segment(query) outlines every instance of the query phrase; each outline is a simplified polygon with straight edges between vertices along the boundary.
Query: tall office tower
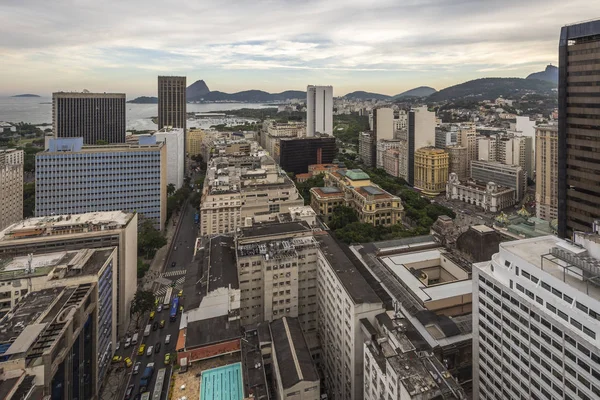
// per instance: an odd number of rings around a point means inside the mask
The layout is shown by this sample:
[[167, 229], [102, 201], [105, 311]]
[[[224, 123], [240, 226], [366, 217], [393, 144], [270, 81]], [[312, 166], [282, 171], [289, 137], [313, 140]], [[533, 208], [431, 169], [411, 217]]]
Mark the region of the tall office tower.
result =
[[518, 202], [524, 197], [526, 189], [526, 174], [522, 167], [517, 165], [506, 165], [498, 162], [486, 161], [472, 161], [470, 169], [470, 175], [473, 180], [484, 183], [493, 182], [497, 185], [514, 189], [515, 191], [515, 200]]
[[394, 114], [392, 108], [377, 108], [373, 110], [374, 118], [373, 117], [374, 123], [373, 130], [377, 141], [382, 140], [390, 140], [394, 139]]
[[186, 76], [158, 76], [158, 125], [159, 129], [166, 127], [181, 128], [186, 129]]
[[307, 88], [307, 136], [311, 137], [318, 133], [330, 135], [333, 135], [333, 86], [317, 86], [309, 85]]
[[[124, 335], [129, 327], [130, 315], [130, 306], [137, 288], [137, 234], [138, 214], [118, 212], [98, 212], [74, 215], [57, 215], [53, 217], [30, 218], [13, 224], [0, 233], [0, 259], [15, 256], [27, 256], [31, 254], [42, 254], [59, 251], [66, 251], [95, 248], [117, 247], [118, 264], [112, 266], [117, 282], [113, 293], [116, 300], [115, 312], [118, 330], [118, 335]], [[32, 280], [27, 278], [25, 283], [21, 284], [21, 291], [11, 289], [17, 285], [0, 286], [0, 316], [6, 313], [18, 303]], [[33, 272], [41, 280], [41, 272], [49, 273], [46, 269]], [[11, 274], [16, 278], [18, 274]]]
[[309, 138], [282, 138], [279, 143], [279, 164], [283, 170], [296, 174], [307, 173], [309, 165], [318, 164], [331, 164], [337, 155], [336, 146], [336, 139], [333, 137], [311, 137]]
[[8, 149], [4, 150], [0, 149], [0, 230], [17, 221], [21, 220], [23, 216], [23, 180], [24, 154], [23, 150]]
[[415, 168], [414, 164], [415, 160], [414, 154], [417, 149], [435, 145], [435, 136], [436, 120], [434, 112], [429, 112], [426, 105], [410, 110], [408, 118], [408, 164], [408, 183], [414, 185]]
[[166, 144], [167, 160], [167, 184], [173, 184], [176, 190], [183, 186], [184, 176], [185, 160], [184, 139], [185, 133], [183, 128], [163, 128], [153, 135], [156, 139], [156, 143], [160, 143], [162, 142]]
[[575, 232], [574, 243], [551, 236], [547, 236], [500, 243], [499, 252], [489, 261], [473, 264], [473, 399], [600, 399], [600, 346], [598, 341], [600, 329], [600, 289], [598, 282], [600, 275], [600, 237], [596, 234]]
[[598, 103], [600, 92], [600, 69], [596, 67], [600, 62], [600, 20], [562, 27], [559, 48], [559, 80], [558, 173], [558, 235], [566, 239], [576, 230], [590, 231], [594, 220], [600, 218], [600, 188], [596, 171], [600, 168], [600, 143], [597, 138], [600, 127], [600, 109]]
[[477, 134], [475, 124], [471, 122], [472, 123], [463, 123], [459, 125], [458, 129], [457, 140], [457, 144], [467, 148], [467, 157], [468, 167], [470, 167], [470, 162], [478, 159], [478, 147]]
[[536, 149], [535, 153], [536, 157], [536, 217], [549, 221], [557, 218], [558, 200], [558, 130], [557, 126], [549, 125], [540, 125], [536, 127]]
[[436, 196], [445, 191], [448, 178], [449, 156], [446, 151], [432, 147], [426, 147], [415, 150], [415, 168], [414, 187], [421, 190], [424, 195], [429, 196]]
[[465, 181], [467, 178], [469, 173], [467, 155], [467, 151], [466, 147], [461, 146], [457, 145], [449, 145], [445, 149], [449, 156], [449, 160], [448, 173], [455, 173], [460, 181]]
[[151, 145], [118, 145], [84, 146], [81, 138], [55, 139], [51, 141], [49, 150], [36, 154], [36, 216], [49, 216], [63, 214], [75, 214], [99, 211], [124, 211], [137, 212], [144, 218], [151, 220], [156, 228], [163, 230], [166, 218], [166, 146], [162, 143]]
[[52, 116], [54, 138], [60, 138], [83, 137], [84, 144], [94, 145], [101, 141], [112, 143], [124, 143], [126, 135], [126, 99], [124, 93], [90, 93], [85, 91], [82, 93], [72, 92], [59, 92], [53, 93]]
[[376, 143], [375, 136], [373, 132], [360, 132], [359, 135], [359, 151], [358, 155], [363, 164], [370, 167], [374, 167], [376, 162]]

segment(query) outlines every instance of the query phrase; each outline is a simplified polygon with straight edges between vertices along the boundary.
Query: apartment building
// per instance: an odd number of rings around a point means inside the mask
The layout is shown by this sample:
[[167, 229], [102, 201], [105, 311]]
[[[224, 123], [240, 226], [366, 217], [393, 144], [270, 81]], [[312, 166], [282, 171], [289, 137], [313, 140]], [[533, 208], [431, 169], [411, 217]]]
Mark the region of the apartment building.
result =
[[394, 140], [394, 114], [393, 109], [389, 108], [381, 107], [383, 108], [375, 108], [373, 111], [373, 130], [377, 142], [381, 140]]
[[400, 177], [400, 165], [401, 149], [388, 149], [383, 153], [382, 158], [383, 164], [383, 168], [388, 174], [396, 177]]
[[381, 225], [388, 226], [393, 225], [402, 220], [404, 210], [400, 198], [389, 193], [370, 181], [370, 177], [360, 169], [348, 170], [344, 168], [327, 171], [324, 178], [325, 187], [320, 187], [311, 188], [311, 206], [317, 214], [322, 216], [327, 223], [337, 206], [344, 205], [352, 208], [356, 211], [359, 221], [377, 226]]
[[415, 150], [415, 172], [414, 187], [422, 192], [426, 196], [436, 196], [445, 191], [448, 178], [449, 157], [446, 151], [432, 147], [426, 147]]
[[242, 305], [240, 316], [242, 325], [274, 320], [285, 316], [297, 318], [307, 339], [311, 352], [318, 354], [319, 347], [316, 335], [317, 323], [317, 257], [318, 245], [313, 236], [311, 225], [304, 221], [259, 223], [254, 226], [242, 228], [236, 238], [237, 261]]
[[482, 161], [498, 161], [497, 153], [498, 149], [498, 143], [499, 139], [498, 135], [491, 135], [489, 136], [481, 136], [477, 137], [477, 141], [478, 155], [477, 160]]
[[452, 124], [443, 124], [442, 126], [436, 127], [435, 132], [435, 148], [445, 149], [447, 146], [456, 145], [458, 140], [458, 129], [456, 125]]
[[534, 166], [534, 157], [533, 138], [525, 136], [510, 136], [500, 138], [497, 143], [497, 148], [496, 161], [509, 165], [520, 165], [526, 173], [528, 177], [533, 178]]
[[197, 128], [191, 128], [185, 133], [186, 149], [188, 156], [202, 155], [202, 143], [206, 134], [204, 130]]
[[478, 160], [478, 137], [475, 125], [474, 123], [463, 123], [458, 126], [457, 143], [459, 145], [467, 148], [467, 161], [470, 167], [471, 161]]
[[449, 159], [448, 172], [451, 173], [455, 173], [460, 181], [464, 181], [468, 178], [469, 172], [467, 152], [467, 148], [462, 146], [456, 145], [445, 146], [445, 149], [448, 154]]
[[536, 149], [535, 153], [536, 157], [536, 217], [549, 221], [558, 218], [558, 127], [551, 125], [541, 125], [536, 127]]
[[470, 176], [474, 181], [486, 183], [491, 182], [495, 183], [496, 185], [514, 189], [516, 202], [520, 201], [525, 194], [526, 186], [526, 174], [522, 167], [517, 165], [506, 165], [498, 162], [472, 161], [470, 167]]
[[116, 264], [116, 248], [101, 249], [34, 255], [6, 260], [9, 266], [22, 267], [24, 263], [26, 269], [53, 268], [54, 272], [40, 290], [30, 286], [26, 290], [32, 289], [0, 321], [0, 381], [19, 379], [25, 376], [34, 376], [31, 390], [36, 390], [43, 396], [64, 399], [97, 398], [101, 386], [111, 361], [116, 341], [116, 333], [113, 314], [114, 298], [112, 294], [114, 279], [113, 268]]
[[363, 339], [361, 327], [361, 320], [373, 321], [376, 315], [384, 311], [383, 303], [338, 244], [329, 234], [318, 235], [319, 249], [317, 263], [317, 273], [318, 329], [321, 347], [321, 365], [323, 380], [329, 398], [333, 400], [356, 400], [363, 399], [364, 376]]
[[24, 154], [23, 150], [9, 149], [0, 149], [0, 231], [11, 224], [22, 219], [23, 215], [23, 180]]
[[263, 125], [260, 144], [277, 162], [279, 159], [279, 153], [276, 151], [279, 146], [279, 141], [283, 138], [302, 138], [307, 137], [306, 131], [307, 129], [306, 124], [301, 122], [294, 122], [282, 123], [271, 120], [266, 120]]
[[393, 122], [394, 128], [394, 132], [396, 132], [407, 129], [408, 121], [408, 113], [404, 110], [399, 110], [397, 115], [398, 116], [394, 118]]
[[156, 228], [163, 230], [166, 218], [166, 188], [167, 184], [166, 147], [163, 143], [152, 145], [117, 145], [83, 146], [83, 138], [51, 139], [49, 149], [36, 155], [36, 217], [66, 214], [78, 214], [99, 211], [117, 211], [136, 212], [144, 218], [151, 220]]
[[600, 159], [598, 155], [600, 151], [596, 138], [600, 127], [600, 109], [597, 105], [600, 94], [600, 71], [597, 67], [600, 62], [600, 19], [584, 22], [561, 27], [559, 50], [558, 119], [558, 236], [569, 239], [574, 231], [590, 231], [593, 222], [600, 217], [600, 188], [598, 187], [597, 172]]
[[500, 243], [499, 251], [491, 260], [473, 265], [473, 376], [474, 398], [489, 399], [512, 399], [516, 398], [539, 399], [562, 398], [595, 399], [600, 397], [600, 346], [597, 334], [600, 330], [600, 291], [597, 283], [600, 270], [600, 239], [598, 234], [575, 232], [573, 242], [547, 236]]
[[308, 137], [312, 137], [319, 133], [331, 136], [333, 135], [333, 86], [321, 86], [307, 85], [307, 100], [306, 104], [307, 116], [307, 130], [306, 132]]
[[251, 156], [241, 156], [217, 157], [210, 160], [205, 181], [200, 209], [201, 223], [200, 231], [202, 235], [232, 232], [252, 221], [257, 222], [274, 221], [279, 213], [288, 212], [290, 207], [304, 206], [304, 202], [294, 184], [284, 171], [279, 168], [271, 157], [255, 155]]
[[186, 155], [184, 146], [185, 144], [185, 133], [183, 128], [163, 128], [152, 135], [156, 138], [156, 143], [164, 143], [166, 147], [167, 184], [173, 184], [176, 190], [183, 186], [185, 165], [185, 157]]
[[387, 150], [392, 149], [401, 149], [405, 143], [404, 141], [397, 139], [393, 139], [389, 140], [378, 140], [375, 146], [376, 154], [375, 166], [378, 168], [384, 168], [384, 155]]
[[362, 163], [370, 167], [374, 167], [376, 160], [376, 140], [375, 136], [373, 132], [361, 132], [359, 135], [359, 150], [358, 155]]
[[[63, 215], [50, 217], [30, 218], [14, 224], [0, 232], [0, 255], [2, 259], [32, 254], [112, 247], [117, 247], [118, 262], [113, 264], [113, 273], [116, 277], [116, 283], [113, 295], [116, 300], [116, 305], [113, 309], [116, 316], [116, 322], [119, 336], [124, 335], [128, 328], [130, 317], [130, 306], [137, 288], [137, 234], [138, 216], [134, 214], [118, 211], [72, 215]], [[4, 292], [0, 312], [4, 313], [19, 303], [22, 294], [21, 290], [10, 295]], [[15, 274], [5, 270], [0, 275], [0, 279], [8, 279]], [[25, 290], [27, 285], [23, 284]]]
[[85, 90], [83, 93], [71, 92], [54, 92], [52, 98], [52, 130], [55, 138], [83, 137], [84, 145], [94, 145], [101, 141], [109, 143], [124, 143], [126, 138], [126, 97], [124, 93], [91, 93]]

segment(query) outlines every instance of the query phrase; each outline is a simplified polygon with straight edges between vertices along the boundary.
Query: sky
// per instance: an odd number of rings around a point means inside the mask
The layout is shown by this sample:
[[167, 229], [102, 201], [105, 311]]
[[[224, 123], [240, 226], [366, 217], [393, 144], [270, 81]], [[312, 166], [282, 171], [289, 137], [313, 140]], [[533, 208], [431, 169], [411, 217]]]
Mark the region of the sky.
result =
[[391, 95], [422, 85], [439, 89], [480, 77], [524, 77], [557, 62], [558, 40], [561, 26], [594, 17], [590, 0], [360, 0], [220, 0], [177, 0], [0, 0], [0, 96], [27, 93], [48, 95], [54, 91], [126, 92], [128, 98], [157, 95], [157, 75], [186, 75], [188, 85], [202, 78], [211, 90], [230, 92], [253, 89], [275, 92], [286, 90], [304, 90], [308, 84], [333, 85], [336, 97], [358, 89]]

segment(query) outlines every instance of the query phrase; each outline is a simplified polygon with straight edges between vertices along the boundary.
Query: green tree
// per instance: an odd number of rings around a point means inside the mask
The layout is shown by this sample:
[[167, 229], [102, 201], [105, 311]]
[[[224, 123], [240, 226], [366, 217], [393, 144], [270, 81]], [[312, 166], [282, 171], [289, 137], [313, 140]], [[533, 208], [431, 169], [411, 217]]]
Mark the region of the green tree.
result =
[[346, 206], [337, 206], [333, 211], [329, 225], [330, 228], [335, 230], [343, 227], [354, 222], [358, 222], [358, 218], [356, 213], [354, 209], [350, 207]]
[[152, 258], [158, 249], [166, 245], [167, 241], [163, 234], [159, 230], [155, 229], [151, 220], [144, 220], [141, 225], [138, 232], [138, 255], [144, 255], [147, 259]]
[[35, 182], [25, 183], [23, 190], [23, 216], [26, 218], [34, 216], [35, 206]]
[[169, 183], [167, 186], [167, 196], [170, 196], [174, 194], [176, 189], [175, 190], [175, 185], [173, 183]]
[[131, 308], [130, 315], [136, 318], [136, 328], [139, 327], [139, 321], [141, 317], [144, 313], [152, 311], [154, 308], [155, 299], [154, 294], [150, 291], [146, 291], [139, 289], [135, 293], [131, 304]]
[[150, 263], [145, 263], [142, 257], [138, 257], [137, 266], [137, 278], [139, 279], [143, 278], [150, 267]]

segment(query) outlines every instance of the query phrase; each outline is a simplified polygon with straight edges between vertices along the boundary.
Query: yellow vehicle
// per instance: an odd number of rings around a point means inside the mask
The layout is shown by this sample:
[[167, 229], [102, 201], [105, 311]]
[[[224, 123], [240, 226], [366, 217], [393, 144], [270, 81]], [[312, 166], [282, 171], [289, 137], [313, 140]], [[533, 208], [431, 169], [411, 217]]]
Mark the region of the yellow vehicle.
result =
[[127, 356], [124, 360], [126, 367], [129, 368], [133, 365], [132, 360], [128, 357]]
[[162, 328], [164, 328], [165, 324], [165, 320], [161, 320], [160, 323], [159, 327]]
[[138, 351], [138, 355], [140, 355], [140, 356], [144, 354], [145, 350], [145, 344], [141, 344]]
[[117, 363], [121, 361], [122, 361], [122, 356], [116, 355], [112, 358], [112, 362], [115, 363]]
[[181, 297], [183, 294], [183, 290], [180, 290], [178, 293], [178, 297]]
[[155, 298], [155, 304], [154, 302], [155, 307], [158, 306], [159, 302], [159, 299], [157, 298]]
[[165, 356], [164, 361], [165, 365], [169, 365], [170, 364], [171, 358], [170, 353], [167, 353]]
[[151, 311], [149, 315], [149, 319], [152, 320], [154, 319], [155, 315], [155, 311]]

